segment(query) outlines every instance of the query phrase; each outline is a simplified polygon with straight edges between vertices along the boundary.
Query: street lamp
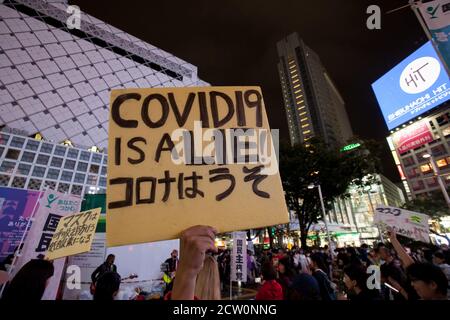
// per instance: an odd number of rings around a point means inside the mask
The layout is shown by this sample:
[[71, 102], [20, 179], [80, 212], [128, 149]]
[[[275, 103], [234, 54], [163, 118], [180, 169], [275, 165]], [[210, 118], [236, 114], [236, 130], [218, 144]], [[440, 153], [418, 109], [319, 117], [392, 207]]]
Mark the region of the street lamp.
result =
[[330, 251], [330, 259], [334, 258], [333, 257], [333, 254], [331, 246], [331, 239], [329, 231], [328, 226], [326, 219], [326, 213], [323, 198], [320, 184], [314, 185], [316, 184], [310, 184], [308, 187], [308, 189], [313, 189], [316, 187], [318, 188], [321, 205], [323, 216], [323, 220], [324, 222], [327, 235], [329, 251]]
[[422, 157], [425, 159], [429, 159], [435, 176], [436, 176], [437, 179], [447, 204], [449, 207], [450, 209], [450, 199], [445, 187], [444, 182], [443, 182], [441, 177], [439, 174], [438, 167], [435, 160], [431, 154], [425, 153]]

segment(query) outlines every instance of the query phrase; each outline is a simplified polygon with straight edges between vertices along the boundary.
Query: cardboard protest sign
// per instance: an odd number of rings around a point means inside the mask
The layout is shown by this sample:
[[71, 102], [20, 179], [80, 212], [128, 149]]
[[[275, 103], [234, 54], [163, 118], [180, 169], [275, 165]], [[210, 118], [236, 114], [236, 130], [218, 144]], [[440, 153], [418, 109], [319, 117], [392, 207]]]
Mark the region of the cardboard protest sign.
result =
[[70, 215], [61, 218], [48, 248], [46, 256], [47, 259], [52, 260], [85, 252], [90, 251], [92, 242], [100, 215], [101, 208], [94, 209]]
[[419, 213], [399, 208], [378, 205], [374, 217], [374, 223], [378, 224], [383, 227], [390, 226], [398, 234], [404, 236], [420, 241], [428, 243], [430, 242], [429, 231], [429, 216]]
[[182, 230], [194, 225], [201, 224], [214, 226], [221, 232], [254, 228], [285, 223], [289, 221], [279, 174], [274, 144], [270, 131], [260, 87], [189, 87], [181, 88], [122, 89], [112, 91], [109, 127], [107, 206], [107, 245], [114, 246], [178, 238]]

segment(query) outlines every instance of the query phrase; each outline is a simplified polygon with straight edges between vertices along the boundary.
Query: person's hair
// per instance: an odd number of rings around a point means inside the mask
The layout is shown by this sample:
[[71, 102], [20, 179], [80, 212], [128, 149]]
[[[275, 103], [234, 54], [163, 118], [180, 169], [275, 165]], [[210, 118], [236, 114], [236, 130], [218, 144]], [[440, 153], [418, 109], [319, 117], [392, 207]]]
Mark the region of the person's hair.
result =
[[112, 257], [113, 258], [115, 258], [115, 255], [113, 254], [108, 254], [107, 259], [105, 260], [107, 260]]
[[218, 266], [217, 261], [214, 257], [210, 255], [206, 255], [202, 269], [197, 276], [195, 290], [195, 295], [198, 299], [203, 300], [221, 300], [220, 285], [220, 279]]
[[358, 254], [356, 248], [352, 247], [348, 247], [347, 249], [347, 253], [351, 255], [352, 256], [357, 256]]
[[262, 265], [262, 267], [261, 271], [263, 278], [263, 279], [268, 281], [270, 280], [274, 280], [277, 278], [277, 274], [275, 269], [272, 263], [271, 262], [267, 262]]
[[374, 247], [375, 254], [376, 253], [378, 254], [381, 248], [387, 248], [385, 244], [381, 242], [379, 243], [377, 243]]
[[283, 257], [285, 258], [281, 258], [278, 263], [281, 264], [285, 267], [285, 271], [284, 275], [288, 277], [292, 277], [296, 274], [294, 270], [294, 268], [289, 257]]
[[367, 281], [368, 275], [365, 270], [360, 266], [351, 264], [344, 267], [343, 271], [345, 275], [346, 275], [352, 280], [356, 281], [356, 283], [359, 289], [363, 290], [367, 289]]
[[115, 272], [107, 272], [100, 276], [96, 283], [94, 295], [93, 299], [97, 301], [110, 301], [114, 300], [114, 293], [118, 291], [120, 287], [121, 279], [120, 275]]
[[289, 295], [288, 299], [291, 300], [309, 300], [307, 301], [321, 300], [320, 289], [319, 285], [316, 279], [312, 275], [305, 273], [299, 273], [293, 280], [290, 286], [291, 289]]
[[429, 263], [414, 263], [408, 267], [406, 271], [412, 282], [413, 281], [417, 281], [419, 280], [429, 284], [434, 281], [437, 287], [437, 292], [443, 295], [447, 295], [448, 286], [448, 282], [447, 278], [444, 273], [439, 267]]
[[310, 257], [311, 261], [315, 263], [319, 269], [320, 269], [326, 272], [327, 268], [326, 264], [321, 254], [319, 253], [314, 253], [310, 255]]
[[20, 300], [25, 299], [29, 301], [36, 301], [41, 300], [47, 285], [47, 280], [54, 275], [54, 267], [51, 261], [36, 259], [31, 260], [22, 267], [15, 276], [10, 283], [2, 298], [4, 300]]
[[435, 257], [440, 259], [445, 260], [445, 257], [442, 251], [437, 251], [433, 253], [433, 257], [434, 255]]

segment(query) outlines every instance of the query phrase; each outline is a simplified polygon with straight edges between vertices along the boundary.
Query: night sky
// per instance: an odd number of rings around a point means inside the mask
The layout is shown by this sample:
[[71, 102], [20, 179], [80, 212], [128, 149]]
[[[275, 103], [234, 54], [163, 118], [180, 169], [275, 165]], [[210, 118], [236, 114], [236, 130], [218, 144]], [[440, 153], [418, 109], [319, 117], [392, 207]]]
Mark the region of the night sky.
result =
[[[389, 14], [385, 12], [405, 5], [409, 0], [339, 0], [288, 0], [270, 1], [266, 0], [186, 1], [145, 1], [75, 0], [68, 3], [77, 5], [85, 12], [197, 66], [200, 78], [214, 85], [258, 85], [262, 88], [271, 127], [280, 129], [282, 139], [288, 139], [288, 134], [277, 67], [276, 42], [292, 32], [298, 32], [308, 46], [317, 52], [344, 99], [354, 134], [361, 137], [379, 140], [385, 147], [383, 158], [383, 173], [395, 182], [400, 180], [385, 139], [388, 132], [371, 87], [373, 82], [428, 40], [410, 7]], [[366, 8], [373, 3], [379, 5], [382, 11], [381, 30], [368, 30], [366, 26]]]

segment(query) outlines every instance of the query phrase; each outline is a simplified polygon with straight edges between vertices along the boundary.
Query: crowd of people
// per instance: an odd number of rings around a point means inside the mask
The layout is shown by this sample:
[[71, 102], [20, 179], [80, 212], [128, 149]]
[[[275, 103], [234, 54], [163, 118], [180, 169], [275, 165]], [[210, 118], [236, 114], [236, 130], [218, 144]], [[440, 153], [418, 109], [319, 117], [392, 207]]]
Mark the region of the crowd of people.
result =
[[361, 247], [351, 247], [341, 248], [331, 251], [327, 247], [321, 248], [299, 249], [295, 248], [286, 252], [280, 249], [276, 252], [266, 251], [261, 254], [261, 272], [263, 283], [255, 299], [314, 300], [342, 300], [346, 299], [359, 301], [380, 300], [445, 300], [450, 298], [450, 264], [450, 251], [445, 244], [441, 247], [429, 248], [425, 251], [419, 248], [413, 251], [401, 245], [395, 233], [391, 230], [388, 243], [377, 243], [370, 247], [364, 243]]
[[[244, 285], [254, 287], [257, 278], [261, 278], [262, 282], [257, 291], [256, 300], [349, 300], [360, 301], [383, 300], [446, 300], [450, 298], [450, 250], [446, 244], [439, 247], [429, 246], [425, 249], [417, 247], [412, 250], [401, 245], [394, 231], [388, 231], [389, 241], [376, 243], [370, 247], [366, 244], [356, 247], [352, 246], [331, 250], [326, 246], [322, 248], [300, 248], [269, 250], [264, 250], [254, 253], [249, 251], [247, 255], [247, 281]], [[216, 252], [221, 288], [229, 283], [231, 259], [229, 249], [218, 253], [209, 239], [209, 250]], [[198, 237], [203, 241], [211, 236], [211, 228], [196, 235], [194, 227], [182, 240], [194, 247]], [[182, 284], [178, 288], [176, 280], [172, 291], [179, 289], [182, 298], [200, 298], [193, 293], [195, 290]], [[186, 273], [196, 275], [195, 270], [201, 270], [201, 261], [197, 267]], [[205, 246], [203, 242], [197, 250], [197, 256]], [[179, 264], [183, 267], [183, 255]], [[195, 280], [189, 282], [194, 286]]]
[[[376, 243], [370, 247], [364, 244], [359, 247], [352, 246], [331, 250], [327, 247], [300, 248], [252, 251], [247, 251], [247, 280], [243, 285], [257, 290], [255, 300], [321, 300], [325, 301], [340, 300], [368, 301], [377, 300], [450, 300], [450, 251], [448, 246], [409, 249], [402, 245], [394, 232], [390, 230], [388, 243]], [[204, 226], [195, 226], [183, 232], [180, 243], [180, 259], [177, 250], [173, 250], [170, 257], [165, 262], [166, 269], [164, 273], [168, 278], [164, 299], [173, 299], [190, 300], [194, 299], [217, 300], [221, 299], [221, 293], [230, 282], [231, 255], [229, 250], [218, 251], [214, 243], [216, 232], [213, 228]], [[44, 292], [49, 278], [53, 276], [53, 266], [51, 261], [35, 259], [27, 263], [9, 283], [2, 297], [5, 300], [20, 300], [25, 291], [28, 299], [40, 300]], [[93, 300], [113, 301], [120, 290], [121, 278], [114, 263], [114, 255], [109, 255], [104, 263], [96, 269], [92, 275]], [[139, 300], [140, 294], [135, 297]]]

